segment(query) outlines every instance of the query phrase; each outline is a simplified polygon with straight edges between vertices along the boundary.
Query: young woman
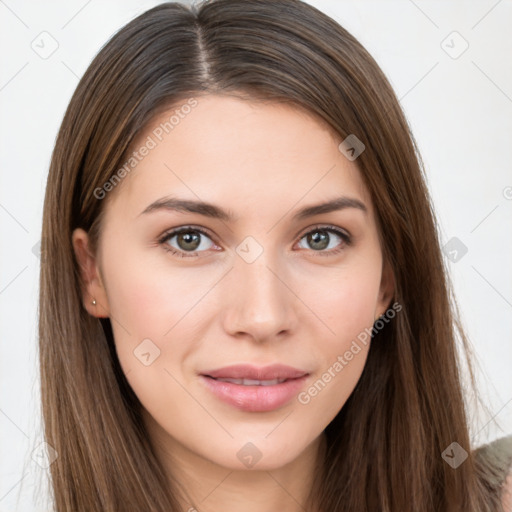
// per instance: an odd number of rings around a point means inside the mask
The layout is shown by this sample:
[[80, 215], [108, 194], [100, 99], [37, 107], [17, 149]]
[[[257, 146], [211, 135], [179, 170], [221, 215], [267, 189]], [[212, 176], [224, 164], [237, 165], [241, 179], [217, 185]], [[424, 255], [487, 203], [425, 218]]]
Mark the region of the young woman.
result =
[[457, 320], [438, 239], [435, 220], [418, 153], [396, 97], [383, 73], [358, 41], [329, 17], [299, 0], [217, 0], [192, 9], [171, 2], [153, 8], [126, 25], [105, 45], [80, 81], [63, 120], [52, 159], [44, 207], [40, 309], [40, 357], [46, 441], [58, 454], [50, 467], [56, 511], [358, 511], [499, 511], [511, 447], [503, 442], [492, 464], [472, 450], [455, 341], [466, 347], [465, 335]]

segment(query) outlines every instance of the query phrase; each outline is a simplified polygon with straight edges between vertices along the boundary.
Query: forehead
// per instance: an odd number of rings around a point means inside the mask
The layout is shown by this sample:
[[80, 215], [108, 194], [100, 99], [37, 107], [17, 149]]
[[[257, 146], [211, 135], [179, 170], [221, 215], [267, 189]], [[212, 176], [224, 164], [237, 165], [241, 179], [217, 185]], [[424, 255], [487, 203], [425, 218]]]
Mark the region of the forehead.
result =
[[207, 95], [195, 97], [195, 105], [184, 100], [155, 117], [135, 141], [129, 153], [138, 152], [136, 164], [116, 192], [120, 199], [137, 205], [139, 210], [152, 201], [167, 194], [227, 205], [237, 218], [254, 208], [276, 204], [289, 207], [298, 202], [308, 204], [318, 200], [325, 200], [341, 194], [358, 198], [371, 209], [370, 200], [356, 163], [348, 160], [338, 149], [341, 139], [327, 123], [303, 109], [283, 103], [249, 101], [230, 96]]

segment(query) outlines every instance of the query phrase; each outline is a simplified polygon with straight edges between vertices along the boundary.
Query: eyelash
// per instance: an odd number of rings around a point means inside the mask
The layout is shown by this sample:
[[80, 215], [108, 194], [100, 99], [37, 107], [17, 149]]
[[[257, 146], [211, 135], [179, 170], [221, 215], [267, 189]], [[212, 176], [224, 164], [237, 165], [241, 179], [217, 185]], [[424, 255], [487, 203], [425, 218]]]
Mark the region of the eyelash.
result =
[[[178, 251], [166, 243], [175, 236], [185, 232], [197, 232], [211, 239], [213, 238], [203, 229], [191, 225], [169, 231], [165, 233], [158, 239], [158, 243], [162, 245], [165, 250], [178, 257], [199, 257], [197, 252], [195, 253], [187, 253], [183, 251]], [[344, 241], [338, 248], [327, 251], [312, 251], [316, 253], [320, 256], [331, 256], [337, 254], [343, 250], [346, 246], [350, 246], [352, 242], [351, 236], [337, 228], [329, 225], [317, 225], [302, 235], [298, 240], [302, 240], [306, 235], [319, 231], [324, 231], [331, 232], [340, 237]]]

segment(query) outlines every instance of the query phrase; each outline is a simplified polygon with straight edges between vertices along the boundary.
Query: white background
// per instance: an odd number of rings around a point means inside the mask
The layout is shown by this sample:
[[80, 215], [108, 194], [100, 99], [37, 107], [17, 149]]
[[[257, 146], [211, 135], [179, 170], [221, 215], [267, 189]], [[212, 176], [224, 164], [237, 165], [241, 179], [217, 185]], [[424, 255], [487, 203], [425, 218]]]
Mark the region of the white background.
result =
[[[479, 367], [479, 385], [491, 413], [474, 417], [473, 438], [474, 447], [512, 432], [512, 187], [512, 31], [512, 2], [508, 0], [455, 1], [385, 0], [373, 1], [319, 0], [310, 2], [334, 18], [357, 37], [380, 64], [395, 89], [418, 142], [426, 166], [430, 188], [437, 211], [443, 245], [455, 236], [469, 249], [456, 263], [448, 262], [464, 322], [472, 342]], [[145, 0], [82, 0], [45, 2], [0, 0], [1, 65], [0, 70], [1, 147], [0, 158], [0, 225], [2, 240], [0, 251], [0, 329], [0, 512], [49, 510], [39, 499], [34, 503], [32, 494], [43, 496], [36, 486], [42, 471], [30, 456], [41, 440], [36, 334], [39, 261], [35, 247], [39, 241], [45, 182], [54, 141], [69, 99], [90, 61], [107, 39], [130, 19], [161, 2]], [[57, 50], [45, 60], [30, 47], [38, 43], [44, 30], [59, 44]], [[492, 417], [502, 426], [495, 426]]]

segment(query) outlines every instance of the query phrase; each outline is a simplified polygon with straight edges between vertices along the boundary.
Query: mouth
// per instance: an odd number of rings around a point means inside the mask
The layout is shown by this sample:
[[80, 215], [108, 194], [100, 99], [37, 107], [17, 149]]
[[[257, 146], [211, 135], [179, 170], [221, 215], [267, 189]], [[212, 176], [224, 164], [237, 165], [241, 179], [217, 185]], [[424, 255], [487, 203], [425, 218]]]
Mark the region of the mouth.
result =
[[290, 402], [303, 388], [309, 373], [291, 367], [275, 365], [267, 368], [258, 368], [246, 366], [234, 366], [199, 374], [201, 380], [207, 389], [218, 399], [240, 410], [247, 412], [269, 412], [282, 407]]
[[[302, 377], [308, 373], [307, 371], [283, 364], [275, 364], [263, 367], [259, 367], [248, 364], [238, 364], [202, 372], [202, 375], [221, 380], [234, 381], [238, 381], [233, 383], [241, 384], [248, 381], [249, 385], [273, 385], [275, 380], [280, 381]], [[256, 382], [256, 384], [250, 382]]]

